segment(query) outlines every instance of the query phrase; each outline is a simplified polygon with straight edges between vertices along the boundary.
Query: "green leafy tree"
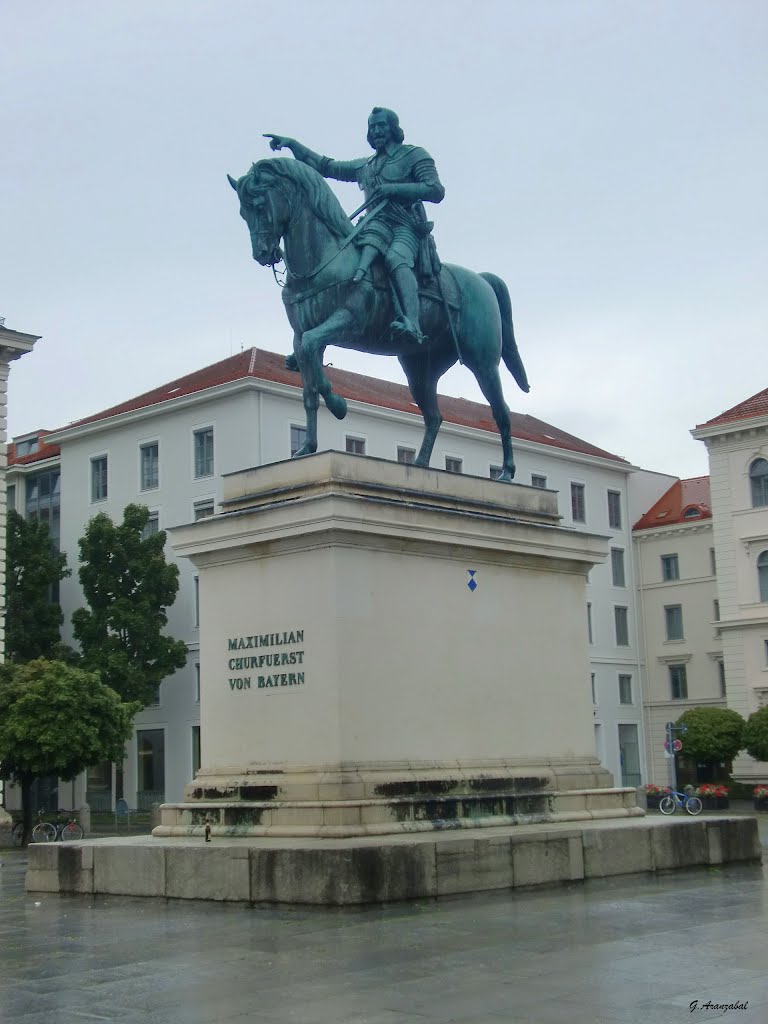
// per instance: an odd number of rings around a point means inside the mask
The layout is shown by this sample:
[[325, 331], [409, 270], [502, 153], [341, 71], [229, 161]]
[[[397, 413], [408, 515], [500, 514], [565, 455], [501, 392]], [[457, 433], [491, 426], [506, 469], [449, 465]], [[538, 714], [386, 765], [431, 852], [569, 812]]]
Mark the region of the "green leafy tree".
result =
[[144, 536], [150, 513], [146, 506], [130, 505], [125, 508], [122, 523], [116, 524], [103, 512], [90, 520], [79, 543], [81, 564], [79, 578], [88, 607], [76, 610], [72, 615], [73, 632], [80, 645], [83, 669], [98, 672], [103, 682], [115, 690], [124, 700], [145, 706], [151, 702], [162, 679], [184, 665], [187, 657], [186, 644], [162, 633], [167, 621], [166, 608], [173, 604], [178, 591], [178, 567], [167, 562], [164, 553], [165, 531]]
[[36, 778], [52, 775], [70, 781], [88, 767], [106, 760], [122, 760], [125, 744], [132, 733], [132, 720], [138, 708], [122, 702], [118, 694], [103, 684], [97, 675], [60, 662], [37, 659], [23, 664], [6, 663], [0, 667], [0, 777], [18, 782], [21, 788], [24, 828], [24, 843], [28, 842], [31, 831], [31, 787]]
[[51, 601], [51, 588], [71, 573], [66, 567], [66, 555], [54, 550], [47, 525], [40, 521], [27, 521], [14, 510], [10, 510], [7, 519], [6, 552], [6, 602], [5, 645], [7, 659], [16, 662], [28, 661], [41, 657], [51, 658], [56, 656], [56, 649], [60, 642], [60, 628], [64, 617], [59, 604]]
[[681, 737], [683, 744], [683, 755], [686, 759], [709, 764], [731, 761], [744, 746], [743, 733], [745, 724], [743, 718], [734, 710], [725, 708], [707, 707], [698, 707], [687, 710], [677, 721], [677, 725], [686, 725], [689, 729]]
[[753, 713], [748, 717], [744, 729], [744, 747], [749, 755], [759, 761], [768, 761], [768, 705]]

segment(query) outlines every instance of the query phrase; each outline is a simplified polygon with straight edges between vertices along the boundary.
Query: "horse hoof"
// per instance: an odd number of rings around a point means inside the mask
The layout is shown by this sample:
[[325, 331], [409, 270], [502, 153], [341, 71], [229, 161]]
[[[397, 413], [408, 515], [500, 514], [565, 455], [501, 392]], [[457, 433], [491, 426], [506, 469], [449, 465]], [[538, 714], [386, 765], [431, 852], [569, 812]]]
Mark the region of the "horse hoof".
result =
[[288, 354], [285, 359], [284, 365], [287, 370], [295, 372], [300, 372], [300, 368], [297, 360], [295, 354]]
[[291, 457], [294, 458], [298, 458], [313, 454], [316, 452], [316, 445], [313, 446], [306, 443], [296, 451]]
[[326, 405], [329, 410], [337, 419], [341, 420], [345, 418], [347, 414], [347, 402], [343, 397], [333, 394], [325, 398]]
[[514, 475], [514, 470], [504, 469], [497, 479], [500, 482], [512, 483]]

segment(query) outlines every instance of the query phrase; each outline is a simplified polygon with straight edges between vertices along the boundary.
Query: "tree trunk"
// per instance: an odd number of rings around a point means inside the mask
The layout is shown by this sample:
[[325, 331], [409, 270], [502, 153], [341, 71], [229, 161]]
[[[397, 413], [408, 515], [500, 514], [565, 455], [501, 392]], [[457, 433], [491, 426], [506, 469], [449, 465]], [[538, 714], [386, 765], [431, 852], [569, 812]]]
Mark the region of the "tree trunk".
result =
[[22, 845], [27, 846], [30, 842], [32, 830], [32, 808], [31, 793], [34, 777], [30, 772], [25, 772], [20, 775], [20, 780], [22, 804], [22, 812], [23, 830]]

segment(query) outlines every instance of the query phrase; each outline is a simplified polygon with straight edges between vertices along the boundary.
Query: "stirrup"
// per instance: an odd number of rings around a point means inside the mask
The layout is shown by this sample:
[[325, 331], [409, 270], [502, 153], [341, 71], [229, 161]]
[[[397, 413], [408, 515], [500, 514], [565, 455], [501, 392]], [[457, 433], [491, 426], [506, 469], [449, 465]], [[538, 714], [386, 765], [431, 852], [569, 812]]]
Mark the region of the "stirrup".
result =
[[406, 317], [402, 316], [394, 320], [390, 325], [390, 331], [397, 335], [402, 335], [419, 344], [423, 344], [427, 339], [426, 337], [416, 325]]

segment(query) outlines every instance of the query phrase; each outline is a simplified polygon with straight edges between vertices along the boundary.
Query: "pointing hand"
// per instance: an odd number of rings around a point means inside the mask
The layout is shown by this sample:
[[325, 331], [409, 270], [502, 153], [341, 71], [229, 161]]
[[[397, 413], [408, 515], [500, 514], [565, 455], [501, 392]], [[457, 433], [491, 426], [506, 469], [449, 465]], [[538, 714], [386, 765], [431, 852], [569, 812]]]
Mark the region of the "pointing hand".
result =
[[263, 137], [268, 138], [270, 141], [269, 145], [272, 151], [280, 151], [285, 146], [286, 146], [289, 140], [285, 137], [270, 133], [264, 133]]

